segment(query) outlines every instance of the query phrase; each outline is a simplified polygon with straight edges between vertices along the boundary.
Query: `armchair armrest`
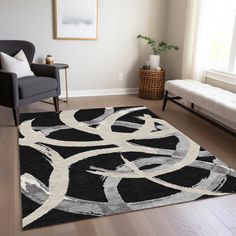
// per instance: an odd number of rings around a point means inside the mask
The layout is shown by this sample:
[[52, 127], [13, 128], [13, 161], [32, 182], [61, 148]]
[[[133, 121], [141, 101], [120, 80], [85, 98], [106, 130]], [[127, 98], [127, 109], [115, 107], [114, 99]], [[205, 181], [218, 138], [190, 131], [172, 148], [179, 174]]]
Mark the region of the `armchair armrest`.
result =
[[52, 65], [42, 64], [38, 64], [32, 63], [31, 66], [32, 71], [34, 72], [36, 76], [40, 76], [51, 77], [59, 80], [59, 69], [56, 67]]
[[14, 73], [5, 72], [2, 70], [0, 70], [0, 105], [1, 105], [9, 107], [15, 107], [13, 108], [19, 107], [19, 95], [18, 84], [17, 75]]
[[32, 71], [34, 72], [36, 76], [40, 76], [49, 77], [53, 78], [57, 80], [57, 94], [59, 95], [61, 94], [60, 77], [59, 68], [56, 67], [56, 66], [44, 64], [38, 64], [32, 63], [31, 66]]

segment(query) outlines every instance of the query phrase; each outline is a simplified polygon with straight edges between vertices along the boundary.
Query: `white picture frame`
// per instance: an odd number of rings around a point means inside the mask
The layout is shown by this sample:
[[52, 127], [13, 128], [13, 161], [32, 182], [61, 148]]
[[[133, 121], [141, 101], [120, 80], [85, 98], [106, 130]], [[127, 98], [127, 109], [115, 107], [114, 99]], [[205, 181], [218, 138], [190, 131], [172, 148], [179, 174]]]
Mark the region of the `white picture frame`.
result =
[[54, 39], [83, 40], [98, 40], [98, 0], [53, 0], [54, 10]]

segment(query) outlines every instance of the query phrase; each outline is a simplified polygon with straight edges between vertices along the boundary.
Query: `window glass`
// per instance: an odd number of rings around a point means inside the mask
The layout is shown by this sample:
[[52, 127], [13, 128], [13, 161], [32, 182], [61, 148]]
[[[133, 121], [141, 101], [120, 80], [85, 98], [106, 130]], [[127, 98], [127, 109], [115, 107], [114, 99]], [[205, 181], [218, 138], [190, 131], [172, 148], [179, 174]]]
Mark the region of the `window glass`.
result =
[[208, 42], [208, 53], [207, 51], [208, 59], [208, 67], [210, 68], [217, 69], [233, 73], [236, 73], [236, 0], [208, 0], [207, 8], [205, 13], [206, 15], [205, 19], [206, 19], [207, 32], [208, 36], [205, 38]]

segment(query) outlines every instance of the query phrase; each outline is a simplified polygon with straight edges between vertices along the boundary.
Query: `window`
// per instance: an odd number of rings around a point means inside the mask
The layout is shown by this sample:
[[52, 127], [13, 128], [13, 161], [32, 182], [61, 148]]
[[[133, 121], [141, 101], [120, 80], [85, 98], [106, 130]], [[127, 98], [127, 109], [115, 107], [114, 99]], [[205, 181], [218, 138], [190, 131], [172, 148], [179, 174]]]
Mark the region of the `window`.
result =
[[205, 27], [206, 33], [207, 49], [206, 56], [207, 54], [207, 67], [213, 69], [224, 71], [230, 73], [236, 74], [236, 0], [207, 0], [207, 4], [205, 10]]

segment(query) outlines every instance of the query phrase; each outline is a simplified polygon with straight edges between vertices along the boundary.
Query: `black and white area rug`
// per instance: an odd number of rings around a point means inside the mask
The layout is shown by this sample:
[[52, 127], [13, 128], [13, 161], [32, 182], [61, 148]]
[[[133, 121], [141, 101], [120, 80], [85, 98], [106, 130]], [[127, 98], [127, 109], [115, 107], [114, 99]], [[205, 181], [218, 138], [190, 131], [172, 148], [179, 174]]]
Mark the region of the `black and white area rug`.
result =
[[63, 111], [59, 114], [53, 113], [42, 113], [22, 114], [19, 134], [21, 177], [22, 207], [22, 223], [23, 229], [28, 229], [56, 224], [126, 212], [191, 201], [208, 197], [220, 196], [236, 192], [236, 172], [165, 121], [160, 119], [145, 107], [129, 107], [127, 108], [109, 108], [82, 110], [73, 110]]

